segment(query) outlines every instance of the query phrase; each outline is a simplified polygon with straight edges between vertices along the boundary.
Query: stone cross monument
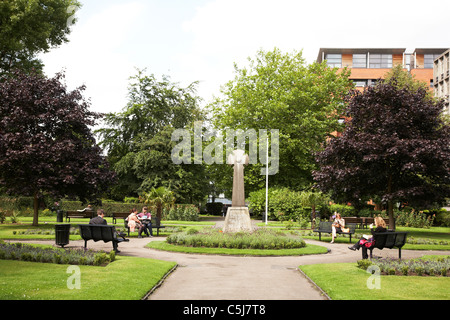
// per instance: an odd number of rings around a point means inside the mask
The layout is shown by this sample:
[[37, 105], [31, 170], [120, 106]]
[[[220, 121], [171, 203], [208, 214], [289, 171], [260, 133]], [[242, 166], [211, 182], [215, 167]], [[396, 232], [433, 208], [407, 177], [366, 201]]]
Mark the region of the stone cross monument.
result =
[[249, 158], [243, 150], [236, 150], [228, 156], [227, 165], [234, 165], [232, 200], [232, 207], [228, 208], [227, 214], [224, 227], [223, 232], [228, 233], [244, 231], [251, 231], [253, 230], [248, 209], [245, 205], [244, 176], [244, 166], [249, 164]]

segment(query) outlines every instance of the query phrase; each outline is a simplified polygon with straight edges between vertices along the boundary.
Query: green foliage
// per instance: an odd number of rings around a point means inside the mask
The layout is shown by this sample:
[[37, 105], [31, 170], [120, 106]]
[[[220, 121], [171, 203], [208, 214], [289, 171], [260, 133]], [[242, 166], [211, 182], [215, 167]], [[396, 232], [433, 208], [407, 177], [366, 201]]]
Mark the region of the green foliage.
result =
[[114, 261], [115, 259], [115, 254], [107, 254], [103, 251], [97, 252], [91, 250], [77, 249], [44, 248], [18, 243], [12, 244], [4, 243], [0, 243], [0, 259], [7, 260], [17, 260], [33, 262], [78, 265], [104, 265]]
[[[271, 51], [259, 51], [253, 59], [249, 58], [249, 66], [241, 68], [235, 65], [235, 79], [227, 83], [222, 91], [224, 98], [218, 98], [209, 105], [212, 112], [215, 127], [220, 130], [229, 128], [246, 130], [251, 129], [280, 129], [280, 153], [279, 174], [270, 178], [273, 185], [300, 190], [312, 182], [311, 171], [316, 167], [313, 154], [321, 149], [330, 133], [340, 128], [338, 118], [343, 106], [343, 98], [353, 85], [348, 79], [349, 71], [338, 72], [327, 67], [326, 63], [306, 65], [302, 52], [283, 53], [277, 48]], [[261, 166], [257, 164], [246, 167], [246, 182], [251, 181], [249, 192], [259, 190], [264, 179], [260, 172]]]
[[124, 203], [139, 203], [139, 198], [135, 197], [125, 197], [124, 199]]
[[382, 259], [362, 260], [358, 261], [358, 267], [366, 270], [368, 266], [373, 265], [377, 266], [380, 270], [381, 274], [392, 275], [401, 275], [406, 276], [411, 275], [424, 276], [422, 275], [435, 276], [447, 276], [447, 274], [450, 270], [450, 256], [439, 256], [435, 257], [431, 257], [406, 260]]
[[163, 212], [163, 219], [165, 220], [192, 221], [198, 221], [199, 219], [199, 212], [198, 208], [194, 205], [189, 204], [187, 205], [174, 205], [170, 208], [166, 208]]
[[222, 211], [223, 207], [224, 204], [220, 202], [215, 202], [213, 203], [206, 203], [206, 212], [207, 210], [208, 214], [215, 215], [222, 215]]
[[191, 203], [203, 199], [205, 187], [208, 183], [203, 166], [195, 166], [183, 164], [175, 165], [172, 160], [171, 153], [176, 144], [171, 139], [175, 129], [190, 129], [194, 121], [203, 119], [199, 106], [199, 98], [196, 94], [196, 82], [184, 89], [164, 75], [161, 81], [152, 74], [147, 76], [143, 70], [138, 70], [137, 75], [130, 78], [129, 93], [129, 102], [122, 112], [106, 114], [105, 119], [106, 127], [98, 130], [101, 140], [100, 144], [108, 151], [108, 159], [118, 176], [118, 184], [112, 188], [111, 197], [121, 200], [125, 197], [134, 196], [161, 186], [172, 189], [179, 203]]
[[[325, 206], [326, 202], [327, 196], [318, 192], [316, 193], [308, 191], [297, 192], [286, 188], [269, 188], [268, 193], [269, 200], [268, 203], [268, 212], [270, 220], [275, 220], [286, 221], [290, 220], [297, 221], [309, 220], [312, 209], [312, 205], [316, 205], [316, 210], [318, 210]], [[266, 196], [266, 189], [262, 189], [251, 193], [248, 199], [249, 204], [249, 208], [253, 211], [253, 215], [258, 216], [265, 216]]]
[[80, 3], [75, 0], [2, 0], [0, 3], [0, 43], [2, 44], [0, 48], [0, 74], [8, 72], [15, 68], [17, 68], [28, 71], [33, 68], [42, 69], [42, 63], [36, 57], [38, 53], [47, 52], [52, 48], [56, 47], [69, 40], [66, 35], [70, 33], [70, 26], [67, 25], [68, 19], [74, 14], [67, 9], [72, 5], [80, 7]]
[[205, 228], [199, 232], [191, 232], [189, 231], [170, 235], [166, 240], [169, 244], [173, 244], [185, 246], [200, 247], [225, 248], [244, 249], [287, 249], [302, 248], [306, 246], [306, 244], [303, 240], [296, 237], [287, 236], [281, 232], [268, 229], [258, 229], [252, 233], [246, 232], [241, 232], [230, 234], [224, 233], [220, 230], [212, 228]]
[[334, 215], [334, 212], [340, 213], [342, 217], [352, 217], [356, 216], [356, 212], [354, 207], [353, 206], [338, 204], [331, 204], [333, 205], [329, 205], [329, 209]]
[[[127, 203], [119, 202], [102, 201], [102, 205], [101, 208], [106, 212], [106, 216], [112, 216], [112, 213], [117, 212], [130, 212], [134, 207], [140, 212], [144, 204]], [[60, 205], [61, 209], [65, 211], [74, 211], [82, 209], [86, 207], [81, 201], [61, 200]], [[99, 207], [94, 207], [95, 212]]]
[[406, 211], [397, 211], [395, 217], [397, 225], [400, 226], [419, 228], [424, 228], [429, 229], [433, 224], [434, 216], [428, 216], [422, 212], [416, 212], [414, 209], [410, 212]]
[[441, 226], [446, 227], [450, 227], [450, 211], [448, 211], [444, 208], [440, 209], [436, 209], [426, 210], [422, 211], [429, 216], [433, 216], [435, 224]]

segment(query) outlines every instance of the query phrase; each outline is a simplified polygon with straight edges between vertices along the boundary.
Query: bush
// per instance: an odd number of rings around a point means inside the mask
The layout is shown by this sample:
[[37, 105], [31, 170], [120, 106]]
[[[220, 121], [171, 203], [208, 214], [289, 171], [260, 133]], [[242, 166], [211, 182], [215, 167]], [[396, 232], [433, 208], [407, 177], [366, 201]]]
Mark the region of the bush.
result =
[[375, 265], [379, 267], [381, 274], [390, 275], [401, 275], [406, 276], [411, 275], [424, 276], [422, 275], [437, 276], [447, 276], [447, 274], [450, 269], [450, 256], [443, 256], [439, 257], [435, 257], [414, 259], [408, 260], [384, 259], [362, 260], [358, 261], [358, 267], [366, 270], [369, 265]]
[[222, 215], [223, 203], [219, 202], [216, 202], [212, 203], [206, 203], [206, 210], [208, 214], [215, 215]]
[[198, 221], [199, 219], [199, 212], [198, 208], [194, 205], [189, 204], [187, 205], [174, 205], [172, 208], [163, 210], [163, 219], [167, 220], [188, 221]]
[[[301, 192], [293, 191], [287, 188], [269, 188], [268, 193], [269, 198], [268, 209], [269, 220], [290, 221], [296, 221], [304, 219], [310, 219], [311, 207], [305, 206], [302, 203], [302, 196]], [[266, 198], [266, 189], [262, 189], [251, 193], [250, 194], [248, 199], [249, 203], [249, 207], [252, 211], [254, 216], [265, 216]]]
[[139, 198], [135, 197], [125, 197], [124, 199], [124, 203], [128, 203], [135, 204], [139, 203]]
[[399, 226], [419, 228], [430, 228], [433, 224], [434, 216], [428, 216], [422, 212], [417, 212], [416, 213], [414, 209], [410, 212], [404, 211], [396, 211], [396, 224]]
[[345, 205], [339, 204], [331, 204], [333, 205], [329, 205], [329, 209], [334, 216], [334, 212], [336, 212], [340, 213], [342, 217], [352, 217], [356, 216], [356, 211], [354, 207], [352, 206]]
[[422, 211], [429, 216], [434, 216], [434, 221], [436, 225], [446, 227], [450, 227], [450, 212], [443, 208], [442, 209], [426, 210]]
[[115, 260], [115, 255], [114, 251], [108, 255], [104, 251], [96, 252], [91, 250], [77, 249], [42, 248], [29, 245], [24, 245], [20, 243], [10, 244], [4, 243], [0, 243], [0, 259], [9, 260], [18, 260], [32, 262], [79, 265], [103, 265]]

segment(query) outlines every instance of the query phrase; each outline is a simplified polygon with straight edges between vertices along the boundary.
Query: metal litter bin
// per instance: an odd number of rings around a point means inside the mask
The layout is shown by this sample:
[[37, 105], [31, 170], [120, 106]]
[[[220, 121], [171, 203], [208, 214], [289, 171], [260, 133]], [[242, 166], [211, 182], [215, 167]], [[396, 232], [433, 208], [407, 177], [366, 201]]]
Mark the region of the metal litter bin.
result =
[[56, 245], [63, 247], [69, 243], [70, 229], [71, 225], [69, 224], [56, 224], [55, 227], [55, 239]]
[[63, 221], [63, 210], [58, 210], [60, 209], [56, 210], [57, 216], [57, 221], [58, 223], [62, 223]]

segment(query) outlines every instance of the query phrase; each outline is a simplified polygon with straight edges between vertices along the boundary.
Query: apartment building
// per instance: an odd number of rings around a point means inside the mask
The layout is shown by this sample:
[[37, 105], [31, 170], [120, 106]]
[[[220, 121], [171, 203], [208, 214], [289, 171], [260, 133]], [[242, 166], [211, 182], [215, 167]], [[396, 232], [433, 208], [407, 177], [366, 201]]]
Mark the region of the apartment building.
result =
[[407, 52], [406, 48], [321, 48], [317, 60], [320, 63], [326, 60], [329, 67], [348, 68], [351, 70], [351, 74], [350, 79], [354, 81], [357, 88], [362, 88], [372, 85], [377, 81], [384, 78], [385, 74], [394, 66], [400, 64], [413, 75], [417, 80], [424, 81], [432, 91], [434, 88], [434, 78], [433, 71], [435, 59], [442, 55], [448, 48], [440, 49], [442, 48], [428, 48], [416, 49], [411, 52]]
[[450, 100], [449, 98], [450, 92], [450, 49], [441, 55], [434, 60], [434, 92], [436, 97], [442, 98], [446, 100], [446, 104], [444, 112], [450, 116], [450, 108], [449, 104]]

